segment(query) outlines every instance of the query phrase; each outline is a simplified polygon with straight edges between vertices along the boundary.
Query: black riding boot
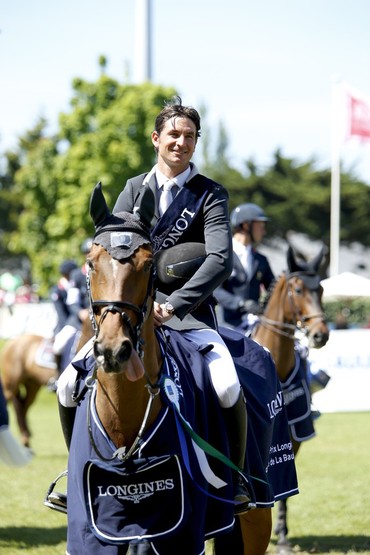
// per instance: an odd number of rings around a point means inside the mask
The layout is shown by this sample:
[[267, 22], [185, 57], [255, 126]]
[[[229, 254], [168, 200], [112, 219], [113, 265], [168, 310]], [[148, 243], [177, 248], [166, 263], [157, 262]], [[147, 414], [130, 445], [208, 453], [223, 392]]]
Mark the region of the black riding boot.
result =
[[[230, 447], [230, 457], [233, 463], [244, 470], [245, 457], [247, 442], [247, 413], [244, 395], [241, 391], [237, 401], [231, 408], [223, 409], [226, 424]], [[240, 473], [234, 471], [234, 490], [235, 514], [241, 514], [247, 512], [250, 508], [251, 499], [246, 482]]]
[[73, 429], [74, 422], [76, 413], [76, 407], [66, 407], [61, 404], [58, 399], [58, 404], [60, 421], [63, 434], [68, 451], [69, 451], [70, 447]]

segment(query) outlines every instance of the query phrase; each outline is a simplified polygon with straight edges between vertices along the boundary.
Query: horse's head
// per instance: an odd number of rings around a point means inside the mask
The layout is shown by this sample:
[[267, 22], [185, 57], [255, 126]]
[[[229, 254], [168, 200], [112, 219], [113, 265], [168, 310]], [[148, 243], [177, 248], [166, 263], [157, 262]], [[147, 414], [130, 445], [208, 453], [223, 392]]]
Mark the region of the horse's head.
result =
[[323, 290], [320, 284], [320, 278], [318, 271], [325, 252], [323, 247], [314, 259], [308, 262], [304, 261], [298, 261], [293, 250], [290, 246], [287, 255], [289, 273], [285, 274], [285, 279], [287, 290], [284, 303], [285, 316], [287, 320], [303, 330], [308, 336], [311, 347], [318, 348], [323, 347], [329, 339], [329, 332], [324, 313], [322, 303], [322, 296]]
[[95, 226], [93, 245], [88, 255], [87, 260], [91, 305], [92, 314], [96, 337], [94, 345], [94, 353], [99, 367], [106, 372], [126, 372], [128, 378], [134, 380], [142, 376], [143, 368], [141, 363], [143, 338], [142, 334], [145, 321], [152, 306], [153, 262], [149, 223], [153, 215], [151, 193], [143, 196], [139, 211], [135, 214], [124, 212], [113, 215], [108, 208], [99, 183], [94, 189], [90, 203], [90, 213]]

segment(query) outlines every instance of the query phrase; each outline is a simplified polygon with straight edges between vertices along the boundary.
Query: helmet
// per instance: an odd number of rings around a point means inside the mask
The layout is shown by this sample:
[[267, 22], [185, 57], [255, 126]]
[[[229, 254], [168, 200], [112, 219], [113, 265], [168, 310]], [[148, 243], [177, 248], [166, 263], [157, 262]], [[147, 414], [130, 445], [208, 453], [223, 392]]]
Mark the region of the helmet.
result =
[[269, 219], [266, 215], [262, 208], [255, 204], [251, 203], [246, 203], [238, 206], [232, 211], [230, 218], [232, 228], [236, 228], [245, 222], [260, 221], [269, 221]]
[[84, 240], [84, 241], [81, 245], [80, 249], [82, 254], [87, 254], [90, 250], [93, 243], [93, 239], [92, 238], [88, 238]]
[[64, 276], [68, 276], [72, 271], [78, 267], [75, 261], [71, 260], [66, 260], [62, 262], [59, 268], [60, 273]]

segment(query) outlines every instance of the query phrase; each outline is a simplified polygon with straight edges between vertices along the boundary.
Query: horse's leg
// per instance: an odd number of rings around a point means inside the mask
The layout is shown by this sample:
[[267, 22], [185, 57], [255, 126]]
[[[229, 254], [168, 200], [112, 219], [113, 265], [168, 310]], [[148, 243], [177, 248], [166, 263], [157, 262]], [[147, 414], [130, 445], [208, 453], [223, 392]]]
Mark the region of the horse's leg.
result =
[[18, 391], [11, 399], [13, 404], [18, 426], [21, 436], [21, 440], [22, 444], [26, 447], [30, 447], [30, 438], [31, 434], [26, 422], [24, 406], [24, 399]]
[[214, 555], [264, 555], [268, 547], [270, 541], [272, 522], [271, 509], [261, 509], [259, 508], [240, 515], [236, 519], [234, 528], [232, 532], [215, 539], [214, 544]]
[[28, 380], [24, 385], [26, 393], [22, 396], [20, 390], [17, 395], [13, 397], [13, 403], [17, 419], [18, 426], [21, 434], [23, 446], [30, 447], [31, 432], [28, 425], [27, 418], [27, 414], [30, 407], [33, 403], [35, 399], [40, 388], [40, 384], [35, 382], [32, 380]]
[[244, 549], [243, 555], [264, 555], [267, 551], [271, 536], [272, 522], [272, 511], [268, 508], [264, 509], [259, 508], [240, 515], [240, 526], [242, 534]]
[[228, 533], [215, 538], [214, 543], [214, 555], [243, 555], [243, 545], [242, 534], [241, 534], [239, 517], [235, 517], [235, 523], [234, 527], [232, 531]]
[[288, 546], [289, 542], [287, 538], [288, 533], [287, 520], [287, 499], [279, 500], [277, 507], [277, 517], [274, 529], [274, 533], [278, 536], [277, 544], [279, 546]]

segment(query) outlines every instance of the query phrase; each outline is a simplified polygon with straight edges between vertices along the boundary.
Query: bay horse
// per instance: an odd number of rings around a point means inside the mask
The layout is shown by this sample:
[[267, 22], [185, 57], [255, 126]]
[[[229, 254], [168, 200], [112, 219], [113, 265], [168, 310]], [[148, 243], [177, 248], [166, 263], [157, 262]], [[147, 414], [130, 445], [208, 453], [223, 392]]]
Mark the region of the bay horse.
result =
[[[67, 550], [70, 555], [94, 554], [121, 555], [126, 553], [130, 545], [147, 543], [148, 552], [160, 555], [201, 555], [205, 553], [205, 540], [233, 529], [234, 517], [231, 470], [226, 429], [202, 354], [188, 343], [180, 333], [165, 327], [155, 329], [153, 315], [155, 268], [150, 233], [151, 212], [143, 194], [141, 208], [134, 214], [126, 213], [110, 214], [99, 183], [91, 195], [90, 211], [96, 230], [92, 247], [87, 259], [91, 309], [94, 317], [95, 337], [72, 363], [77, 379], [73, 389], [76, 411], [68, 462], [68, 517]], [[247, 357], [252, 388], [261, 395], [270, 395], [268, 402], [263, 398], [255, 411], [260, 419], [257, 429], [248, 434], [248, 441], [265, 442], [267, 454], [260, 457], [262, 471], [254, 471], [257, 486], [251, 486], [252, 497], [258, 489], [269, 496], [262, 508], [250, 512], [257, 515], [251, 520], [240, 518], [243, 538], [248, 538], [244, 555], [264, 555], [271, 534], [270, 515], [276, 493], [268, 481], [267, 469], [271, 443], [275, 440], [286, 446], [288, 459], [294, 459], [289, 450], [289, 434], [275, 367], [270, 353], [238, 332], [235, 342], [239, 357]], [[291, 485], [281, 487], [297, 492], [295, 470]], [[205, 453], [216, 455], [208, 458]]]
[[[324, 253], [324, 248], [309, 262], [297, 261], [293, 250], [290, 246], [287, 254], [288, 270], [273, 285], [268, 295], [264, 312], [258, 324], [252, 333], [252, 338], [270, 351], [275, 362], [277, 372], [283, 388], [285, 403], [287, 408], [294, 453], [297, 454], [302, 441], [314, 436], [314, 432], [310, 407], [310, 395], [306, 374], [305, 359], [299, 355], [299, 350], [295, 349], [297, 331], [307, 339], [309, 348], [321, 348], [326, 344], [329, 338], [329, 331], [322, 304], [322, 289], [318, 272]], [[289, 548], [287, 518], [287, 499], [279, 501], [278, 513], [275, 531], [278, 537], [278, 545], [284, 546], [284, 554]], [[301, 424], [302, 430], [298, 430]]]
[[[0, 366], [4, 395], [7, 403], [12, 402], [13, 404], [22, 443], [26, 447], [30, 447], [31, 433], [27, 419], [28, 411], [35, 401], [41, 387], [52, 385], [56, 382], [59, 376], [56, 363], [51, 348], [50, 339], [34, 334], [24, 334], [7, 341], [0, 355]], [[77, 334], [66, 347], [62, 363], [65, 367], [72, 357], [88, 340], [92, 335], [92, 328], [88, 317], [82, 325], [81, 332]], [[44, 352], [44, 344], [47, 351], [47, 357]]]

